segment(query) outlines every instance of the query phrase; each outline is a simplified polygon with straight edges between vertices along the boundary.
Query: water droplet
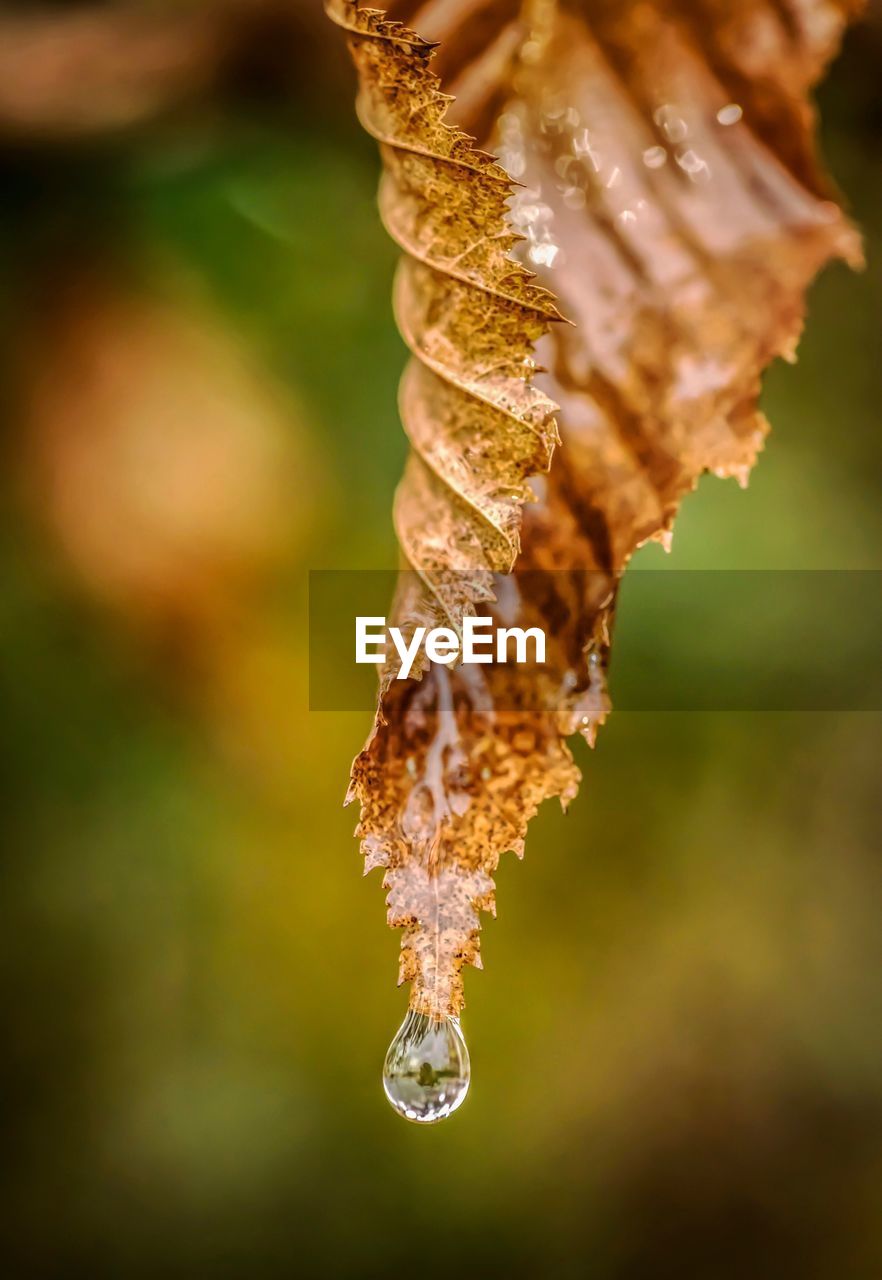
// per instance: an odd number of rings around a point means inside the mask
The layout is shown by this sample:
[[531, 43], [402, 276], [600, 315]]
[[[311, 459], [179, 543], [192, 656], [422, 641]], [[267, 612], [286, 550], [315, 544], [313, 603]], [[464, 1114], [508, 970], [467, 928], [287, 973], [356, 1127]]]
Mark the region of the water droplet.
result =
[[718, 121], [721, 125], [728, 126], [735, 124], [741, 120], [743, 113], [742, 108], [737, 103], [730, 103], [718, 110], [716, 117]]
[[673, 104], [665, 104], [654, 112], [653, 118], [655, 123], [662, 131], [667, 140], [674, 143], [682, 142], [687, 136], [689, 131], [686, 120], [681, 117]]
[[651, 169], [657, 169], [663, 166], [667, 160], [667, 153], [664, 147], [656, 145], [643, 151], [643, 161], [646, 166]]
[[677, 163], [688, 175], [693, 181], [706, 181], [711, 177], [709, 167], [704, 159], [691, 149], [687, 149], [677, 153], [676, 158]]
[[384, 1063], [383, 1082], [386, 1097], [399, 1114], [416, 1123], [434, 1123], [452, 1114], [464, 1101], [469, 1088], [470, 1066], [468, 1050], [457, 1018], [449, 1018], [440, 1020], [409, 1010], [390, 1046]]
[[591, 150], [590, 134], [588, 128], [583, 128], [578, 134], [574, 134], [572, 141], [572, 150], [576, 156], [587, 155]]
[[555, 263], [559, 258], [563, 262], [560, 246], [548, 240], [542, 240], [533, 245], [528, 251], [527, 256], [534, 264], [554, 269]]
[[511, 177], [517, 179], [523, 176], [526, 170], [526, 158], [521, 148], [511, 147], [499, 148], [498, 155], [499, 162]]

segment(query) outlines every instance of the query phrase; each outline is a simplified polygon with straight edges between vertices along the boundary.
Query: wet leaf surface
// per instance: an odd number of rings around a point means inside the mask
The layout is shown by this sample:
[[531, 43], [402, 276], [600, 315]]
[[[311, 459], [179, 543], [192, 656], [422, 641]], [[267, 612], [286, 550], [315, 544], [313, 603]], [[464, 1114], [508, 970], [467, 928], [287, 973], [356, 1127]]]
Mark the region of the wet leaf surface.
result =
[[[860, 245], [815, 162], [808, 92], [834, 51], [854, 4], [821, 0], [731, 7], [709, 0], [678, 3], [489, 4], [478, 6], [482, 36], [475, 40], [473, 5], [397, 3], [389, 14], [444, 42], [438, 63], [457, 102], [450, 114], [500, 158], [497, 166], [447, 130], [426, 46], [366, 9], [334, 0], [329, 12], [352, 31], [362, 120], [383, 146], [385, 169], [380, 201], [387, 228], [407, 253], [396, 289], [396, 316], [416, 359], [402, 385], [402, 413], [413, 451], [396, 503], [398, 540], [424, 586], [405, 580], [394, 611], [403, 622], [457, 621], [480, 602], [510, 624], [545, 626], [551, 648], [544, 668], [428, 669], [420, 682], [381, 682], [381, 706], [373, 732], [354, 766], [350, 794], [363, 805], [359, 827], [368, 866], [384, 867], [391, 925], [404, 928], [400, 977], [413, 983], [412, 1007], [434, 1016], [457, 1013], [462, 1005], [461, 966], [478, 960], [479, 912], [493, 907], [492, 876], [502, 851], [522, 851], [527, 824], [544, 798], [572, 799], [579, 779], [564, 738], [579, 731], [591, 742], [608, 709], [605, 682], [618, 581], [636, 547], [650, 539], [667, 540], [679, 502], [705, 471], [746, 481], [769, 429], [757, 405], [762, 371], [776, 355], [792, 360], [803, 321], [805, 288], [833, 255], [859, 264]], [[557, 315], [550, 290], [573, 325], [547, 325]], [[551, 460], [556, 402], [562, 446]], [[509, 189], [498, 167], [520, 184], [504, 212]], [[542, 290], [512, 264], [512, 257], [537, 276]], [[533, 382], [533, 349], [543, 373]]]

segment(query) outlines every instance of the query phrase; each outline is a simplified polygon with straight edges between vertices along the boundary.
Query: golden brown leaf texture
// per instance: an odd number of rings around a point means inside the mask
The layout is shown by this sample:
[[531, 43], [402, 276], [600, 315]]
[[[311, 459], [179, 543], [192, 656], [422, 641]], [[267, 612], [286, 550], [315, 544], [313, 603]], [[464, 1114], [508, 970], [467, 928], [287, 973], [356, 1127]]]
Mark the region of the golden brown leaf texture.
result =
[[457, 627], [476, 601], [491, 598], [491, 573], [510, 571], [519, 550], [520, 507], [532, 498], [526, 480], [548, 468], [557, 437], [553, 403], [533, 386], [532, 345], [558, 315], [552, 298], [510, 254], [517, 240], [506, 222], [506, 205], [511, 193], [511, 179], [492, 157], [475, 149], [466, 135], [444, 122], [448, 102], [429, 66], [434, 47], [396, 23], [349, 0], [327, 0], [329, 16], [346, 29], [359, 78], [358, 118], [380, 145], [384, 169], [379, 198], [384, 226], [404, 251], [394, 290], [397, 325], [414, 355], [400, 386], [401, 415], [412, 449], [395, 502], [396, 530], [404, 555], [424, 580], [441, 618]]
[[[429, 66], [434, 48], [405, 28], [347, 0], [328, 0], [327, 12], [346, 31], [359, 78], [358, 117], [380, 145], [383, 161], [380, 206], [386, 228], [404, 251], [394, 289], [396, 321], [413, 355], [402, 381], [399, 406], [412, 449], [395, 501], [395, 525], [409, 571], [402, 579], [394, 615], [406, 625], [444, 623], [458, 628], [477, 603], [493, 600], [493, 575], [510, 571], [518, 554], [521, 508], [533, 498], [527, 480], [548, 469], [557, 436], [553, 402], [533, 386], [533, 347], [558, 314], [552, 298], [511, 255], [517, 240], [506, 221], [511, 179], [492, 157], [475, 149], [466, 135], [444, 122], [448, 102]], [[496, 755], [508, 758], [511, 749], [485, 726], [482, 734], [495, 757], [487, 762], [480, 748], [467, 750], [459, 716], [469, 710], [471, 737], [483, 712], [454, 704], [454, 684], [443, 670], [404, 691], [385, 689], [383, 710], [370, 741], [354, 767], [352, 793], [363, 801], [361, 831], [367, 866], [384, 866], [391, 924], [405, 927], [400, 974], [414, 983], [414, 1008], [439, 1016], [456, 1010], [461, 1002], [460, 967], [478, 956], [478, 912], [492, 906], [492, 875], [499, 852], [523, 839], [526, 820], [549, 788], [561, 789], [555, 771], [573, 776], [569, 756], [554, 736], [544, 757], [522, 746], [523, 770], [508, 769], [501, 790]]]
[[[563, 6], [544, 0], [434, 0], [422, 6], [403, 0], [389, 11], [443, 42], [439, 63], [457, 100], [450, 112], [495, 150], [506, 172], [520, 184], [508, 216], [523, 240], [505, 243], [556, 295], [573, 325], [542, 332], [551, 307], [537, 307], [533, 327], [518, 325], [517, 361], [523, 361], [533, 340], [550, 374], [538, 384], [558, 405], [562, 447], [524, 514], [516, 576], [502, 584], [496, 614], [544, 624], [553, 646], [544, 669], [483, 668], [479, 682], [461, 669], [431, 668], [422, 683], [396, 682], [387, 690], [373, 735], [354, 765], [352, 791], [362, 802], [360, 830], [369, 865], [385, 866], [392, 924], [403, 925], [402, 977], [413, 981], [413, 1007], [437, 1016], [458, 1012], [462, 1001], [461, 966], [478, 958], [478, 910], [492, 907], [492, 875], [501, 851], [522, 849], [527, 822], [545, 797], [572, 797], [579, 777], [563, 739], [578, 730], [591, 740], [607, 709], [604, 681], [617, 582], [633, 550], [649, 538], [667, 538], [680, 500], [706, 470], [745, 482], [768, 428], [757, 406], [762, 370], [777, 354], [792, 359], [803, 318], [805, 288], [831, 255], [859, 261], [859, 240], [832, 201], [815, 163], [808, 92], [831, 55], [854, 6], [844, 0], [749, 0], [736, 6], [720, 0], [590, 0]], [[482, 200], [459, 191], [442, 218], [419, 211], [419, 199], [437, 199], [441, 178], [423, 153], [437, 149], [436, 85], [425, 76], [426, 45], [415, 44], [385, 117], [375, 102], [390, 68], [375, 40], [371, 53], [354, 41], [361, 82], [361, 117], [383, 142], [387, 170], [381, 199], [387, 224], [409, 253], [397, 290], [399, 323], [429, 376], [420, 399], [402, 398], [415, 454], [396, 506], [401, 543], [414, 565], [424, 557], [447, 610], [464, 603], [446, 572], [461, 568], [505, 569], [472, 512], [456, 524], [463, 467], [484, 501], [512, 478], [500, 455], [511, 447], [449, 410], [450, 387], [462, 392], [472, 360], [487, 373], [511, 335], [497, 336], [489, 309], [485, 325], [447, 324], [448, 306], [435, 286], [439, 270], [481, 239]], [[389, 119], [406, 105], [419, 169], [390, 162]], [[357, 29], [384, 27], [391, 45], [399, 28], [343, 5]], [[403, 611], [435, 609], [405, 582]], [[491, 171], [481, 163], [459, 177], [481, 189]], [[514, 541], [518, 513], [492, 521]], [[435, 355], [460, 376], [438, 379]], [[500, 227], [498, 203], [487, 227], [494, 236]]]

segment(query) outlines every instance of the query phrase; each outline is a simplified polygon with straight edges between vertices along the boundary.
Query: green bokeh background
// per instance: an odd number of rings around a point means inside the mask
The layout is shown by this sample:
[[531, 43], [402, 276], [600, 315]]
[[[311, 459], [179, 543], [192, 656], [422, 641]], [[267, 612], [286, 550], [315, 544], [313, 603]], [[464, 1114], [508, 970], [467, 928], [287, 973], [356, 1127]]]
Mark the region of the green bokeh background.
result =
[[[211, 122], [183, 120], [93, 143], [13, 145], [2, 151], [5, 415], [0, 544], [0, 760], [4, 841], [5, 1178], [3, 1208], [7, 1275], [204, 1276], [514, 1275], [609, 1278], [873, 1277], [882, 1274], [882, 1105], [878, 714], [614, 714], [593, 753], [579, 751], [585, 786], [567, 817], [549, 805], [533, 824], [523, 866], [507, 856], [498, 871], [499, 919], [484, 928], [485, 973], [468, 975], [465, 1026], [473, 1057], [473, 1094], [452, 1122], [427, 1131], [398, 1121], [381, 1096], [379, 1066], [406, 1003], [394, 984], [398, 938], [386, 929], [379, 878], [361, 879], [351, 812], [341, 808], [349, 762], [368, 728], [364, 714], [309, 714], [305, 692], [305, 581], [308, 568], [391, 566], [395, 556], [389, 502], [405, 456], [394, 394], [404, 355], [388, 306], [395, 255], [375, 216], [376, 153], [349, 118], [349, 83], [335, 73], [303, 99], [237, 105]], [[286, 478], [292, 506], [312, 501], [306, 529], [242, 610], [273, 641], [244, 681], [246, 712], [228, 717], [171, 647], [155, 645], [87, 590], [28, 498], [26, 420], [15, 345], [46, 284], [46, 264], [85, 255], [143, 278], [156, 260], [197, 287], [216, 319], [291, 407], [291, 426], [308, 440], [308, 460]], [[775, 432], [748, 491], [708, 478], [683, 509], [668, 560], [657, 546], [640, 553], [643, 567], [880, 568], [880, 132], [873, 41], [856, 31], [822, 93], [827, 158], [867, 236], [869, 271], [857, 276], [836, 264], [815, 285], [799, 365], [770, 370], [763, 399]], [[626, 618], [664, 650], [677, 631], [636, 612]]]

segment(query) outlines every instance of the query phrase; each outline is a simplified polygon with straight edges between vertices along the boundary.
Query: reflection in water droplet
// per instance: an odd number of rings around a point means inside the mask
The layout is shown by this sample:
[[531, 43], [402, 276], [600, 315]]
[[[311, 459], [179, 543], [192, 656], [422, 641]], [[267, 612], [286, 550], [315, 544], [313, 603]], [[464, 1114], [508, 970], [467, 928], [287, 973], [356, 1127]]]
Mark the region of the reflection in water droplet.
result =
[[457, 1019], [451, 1018], [439, 1020], [409, 1010], [386, 1055], [383, 1076], [384, 1090], [389, 1101], [398, 1113], [416, 1123], [431, 1123], [444, 1119], [459, 1107], [465, 1098], [469, 1088], [470, 1066], [468, 1050]]

